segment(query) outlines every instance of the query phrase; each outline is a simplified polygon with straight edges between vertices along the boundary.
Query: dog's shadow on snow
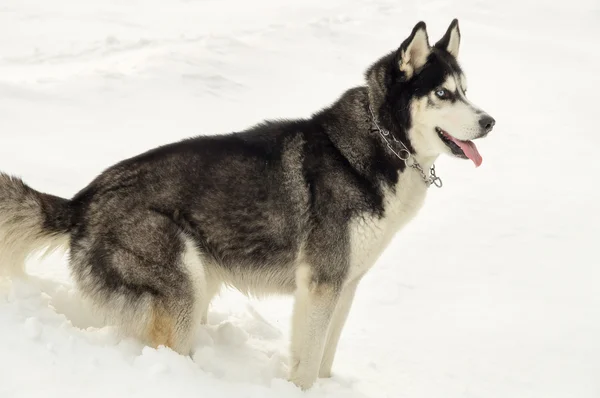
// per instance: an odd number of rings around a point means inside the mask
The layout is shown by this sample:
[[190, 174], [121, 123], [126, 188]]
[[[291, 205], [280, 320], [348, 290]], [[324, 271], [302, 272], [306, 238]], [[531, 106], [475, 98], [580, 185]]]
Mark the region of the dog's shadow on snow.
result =
[[[248, 304], [245, 311], [234, 313], [219, 312], [212, 309], [209, 313], [208, 324], [199, 328], [191, 358], [199, 368], [219, 379], [226, 381], [259, 384], [268, 386], [275, 382], [284, 382], [288, 371], [287, 358], [287, 338], [281, 330], [267, 321], [252, 305]], [[107, 325], [102, 316], [93, 310], [92, 305], [83, 298], [76, 289], [69, 284], [30, 275], [22, 282], [38, 289], [45, 296], [49, 306], [52, 310], [66, 318], [74, 328], [93, 334], [98, 332], [105, 337], [107, 333], [113, 334], [112, 342], [134, 356], [142, 355], [146, 348], [139, 342], [134, 341], [130, 338], [119, 336], [117, 330]], [[339, 388], [352, 390], [353, 380], [339, 377], [328, 380], [319, 380], [315, 388], [311, 390], [325, 392], [331, 389], [339, 393]], [[101, 341], [105, 346], [106, 338], [96, 339], [91, 336], [90, 342]]]

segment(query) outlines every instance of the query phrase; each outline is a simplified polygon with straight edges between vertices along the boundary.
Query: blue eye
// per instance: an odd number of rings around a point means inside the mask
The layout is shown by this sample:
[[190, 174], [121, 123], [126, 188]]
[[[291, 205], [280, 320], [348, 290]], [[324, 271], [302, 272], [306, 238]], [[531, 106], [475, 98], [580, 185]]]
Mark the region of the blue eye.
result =
[[437, 89], [435, 93], [438, 98], [442, 99], [448, 98], [448, 92], [444, 89]]

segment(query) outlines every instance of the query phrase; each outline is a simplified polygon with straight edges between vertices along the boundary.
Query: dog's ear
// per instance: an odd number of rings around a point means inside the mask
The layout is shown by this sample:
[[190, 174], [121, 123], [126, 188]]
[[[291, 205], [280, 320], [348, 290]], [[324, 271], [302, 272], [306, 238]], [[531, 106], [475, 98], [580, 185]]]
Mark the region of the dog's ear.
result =
[[459, 48], [460, 44], [460, 32], [457, 18], [456, 20], [455, 18], [451, 23], [447, 31], [443, 37], [435, 44], [435, 47], [441, 49], [445, 50], [456, 58], [458, 57]]
[[422, 67], [426, 62], [431, 50], [426, 29], [426, 24], [422, 21], [415, 25], [410, 36], [402, 43], [399, 49], [399, 69], [404, 72], [407, 78], [411, 77], [415, 71]]

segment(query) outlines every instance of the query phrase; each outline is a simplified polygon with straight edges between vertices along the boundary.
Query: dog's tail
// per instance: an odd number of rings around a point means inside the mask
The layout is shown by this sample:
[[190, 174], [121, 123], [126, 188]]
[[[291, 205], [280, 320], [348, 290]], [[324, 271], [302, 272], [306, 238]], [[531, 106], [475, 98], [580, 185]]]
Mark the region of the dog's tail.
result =
[[25, 262], [30, 254], [39, 251], [50, 252], [60, 248], [66, 248], [69, 242], [69, 232], [72, 226], [72, 212], [69, 200], [36, 191], [25, 184], [22, 180], [0, 172], [0, 274], [22, 275], [25, 270]]

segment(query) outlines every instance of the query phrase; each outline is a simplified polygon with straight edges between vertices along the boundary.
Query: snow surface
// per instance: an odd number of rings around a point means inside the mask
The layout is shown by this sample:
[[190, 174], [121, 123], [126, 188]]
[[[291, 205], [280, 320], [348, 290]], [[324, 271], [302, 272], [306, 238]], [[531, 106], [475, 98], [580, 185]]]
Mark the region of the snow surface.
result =
[[0, 170], [21, 176], [35, 188], [69, 198], [108, 165], [156, 146], [192, 135], [239, 130], [266, 118], [306, 116], [336, 99], [345, 89], [362, 83], [364, 69], [378, 57], [398, 46], [419, 19], [426, 20], [432, 42], [441, 36], [452, 18], [459, 17], [463, 36], [460, 58], [469, 79], [469, 97], [498, 120], [493, 134], [479, 144], [484, 166], [476, 170], [470, 162], [442, 157], [436, 164], [445, 188], [432, 190], [420, 215], [402, 231], [362, 283], [341, 340], [332, 379], [320, 381], [306, 394], [285, 381], [291, 302], [287, 297], [253, 301], [225, 290], [212, 306], [208, 326], [199, 333], [195, 357], [181, 357], [166, 349], [149, 349], [130, 339], [121, 339], [90, 314], [71, 283], [63, 255], [29, 263], [31, 280], [0, 280], [0, 397], [396, 397], [600, 397], [600, 264], [598, 252], [600, 196], [596, 181], [599, 169], [595, 156], [600, 140], [598, 129], [600, 6], [596, 0], [560, 2], [457, 0], [388, 1], [292, 0], [217, 1], [213, 0], [1, 0], [0, 7]]

